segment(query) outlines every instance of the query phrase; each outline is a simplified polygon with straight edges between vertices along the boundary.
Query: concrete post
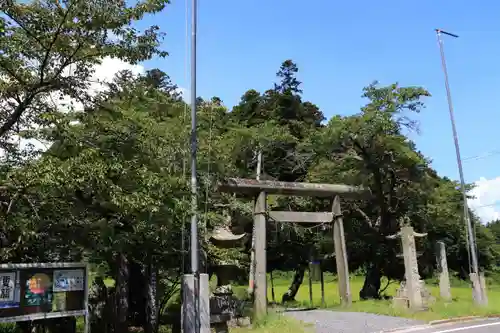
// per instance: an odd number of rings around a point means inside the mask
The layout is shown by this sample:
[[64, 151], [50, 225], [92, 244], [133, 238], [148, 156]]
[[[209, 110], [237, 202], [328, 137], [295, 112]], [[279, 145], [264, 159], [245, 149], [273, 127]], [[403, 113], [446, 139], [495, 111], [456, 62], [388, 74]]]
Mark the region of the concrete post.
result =
[[257, 318], [261, 318], [267, 314], [267, 276], [266, 235], [266, 192], [260, 192], [255, 202], [254, 212], [255, 242], [255, 274], [254, 297], [254, 314]]
[[210, 333], [210, 293], [209, 278], [208, 274], [202, 273], [200, 276], [200, 298], [199, 302], [200, 310], [200, 333]]
[[446, 301], [450, 301], [452, 297], [451, 292], [448, 267], [447, 264], [446, 248], [444, 242], [437, 242], [438, 247], [437, 256], [437, 260], [439, 272], [439, 279], [440, 297]]
[[[183, 278], [183, 297], [181, 318], [183, 330], [184, 333], [197, 333], [196, 326], [199, 322], [200, 328], [199, 333], [210, 333], [210, 321], [209, 298], [209, 281], [208, 274], [199, 274], [199, 287], [200, 289], [198, 301], [195, 296], [196, 295], [195, 291], [198, 286], [196, 277], [192, 274], [185, 274]], [[199, 305], [199, 313], [197, 313]], [[197, 318], [201, 320], [198, 322]]]
[[477, 273], [470, 273], [470, 279], [472, 286], [472, 294], [473, 300], [476, 305], [482, 306], [483, 304], [483, 295], [481, 286], [480, 279]]
[[342, 306], [350, 306], [352, 302], [350, 287], [348, 263], [343, 222], [339, 196], [335, 196], [332, 209], [334, 216], [334, 241], [336, 262], [338, 278], [338, 284], [340, 300]]
[[482, 300], [482, 304], [487, 307], [488, 303], [487, 288], [484, 273], [480, 273], [479, 277], [479, 281], [481, 290]]

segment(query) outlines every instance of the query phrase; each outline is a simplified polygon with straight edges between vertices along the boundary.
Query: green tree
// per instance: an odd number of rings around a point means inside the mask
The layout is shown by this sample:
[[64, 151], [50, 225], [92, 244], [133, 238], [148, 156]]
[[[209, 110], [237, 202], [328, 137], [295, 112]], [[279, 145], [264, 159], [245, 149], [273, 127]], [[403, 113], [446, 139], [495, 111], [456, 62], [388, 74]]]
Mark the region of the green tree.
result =
[[[309, 102], [302, 102], [300, 82], [296, 77], [298, 70], [297, 64], [290, 60], [285, 60], [277, 73], [278, 83], [274, 84], [274, 89], [267, 90], [263, 95], [254, 90], [247, 91], [242, 97], [240, 102], [231, 113], [233, 121], [249, 128], [279, 128], [279, 133], [288, 133], [287, 136], [259, 148], [262, 152], [265, 172], [272, 177], [279, 180], [292, 181], [303, 179], [308, 169], [307, 159], [301, 159], [296, 150], [297, 144], [320, 127], [324, 116], [317, 106]], [[255, 169], [256, 151], [249, 151], [245, 160], [252, 160]]]
[[309, 174], [310, 181], [335, 182], [364, 186], [372, 191], [372, 199], [352, 204], [345, 209], [351, 210], [349, 216], [365, 223], [360, 234], [364, 235], [364, 250], [361, 257], [368, 258], [365, 262], [367, 272], [364, 286], [360, 293], [361, 298], [374, 298], [379, 296], [381, 274], [388, 276], [399, 275], [392, 269], [396, 260], [395, 246], [385, 237], [397, 231], [401, 218], [408, 217], [418, 230], [424, 224], [423, 213], [426, 202], [427, 176], [428, 161], [416, 150], [414, 144], [403, 135], [403, 129], [415, 129], [415, 124], [406, 113], [411, 112], [419, 112], [423, 106], [422, 99], [430, 94], [421, 87], [400, 87], [396, 84], [384, 87], [380, 87], [375, 83], [364, 89], [363, 97], [368, 98], [368, 104], [362, 108], [361, 112], [352, 116], [332, 118], [325, 129], [309, 141], [309, 150], [314, 150], [317, 158]]
[[495, 220], [488, 223], [487, 226], [491, 231], [494, 236], [495, 240], [497, 244], [500, 244], [500, 220]]
[[[106, 262], [116, 283], [117, 307], [115, 330], [119, 331], [127, 325], [128, 286], [130, 277], [129, 263], [136, 262], [152, 270], [178, 266], [183, 254], [173, 250], [182, 248], [180, 233], [183, 214], [187, 209], [180, 194], [188, 191], [182, 175], [183, 126], [173, 122], [160, 122], [149, 114], [146, 103], [128, 105], [128, 101], [111, 100], [105, 109], [99, 108], [88, 114], [69, 115], [55, 121], [57, 129], [50, 134], [56, 143], [48, 153], [22, 172], [21, 177], [32, 176], [31, 183], [49, 189], [52, 196], [59, 199], [62, 207], [69, 207], [72, 216], [81, 217], [79, 224], [83, 224], [77, 239], [71, 238], [83, 248], [92, 262]], [[78, 117], [78, 124], [70, 123], [71, 116]], [[73, 228], [73, 223], [65, 227]]]
[[[77, 0], [53, 1], [48, 0], [23, 2], [9, 0], [3, 2], [0, 6], [3, 16], [4, 33], [0, 35], [0, 44], [2, 48], [0, 59], [0, 99], [4, 106], [0, 114], [0, 139], [1, 148], [10, 150], [9, 140], [15, 130], [31, 128], [35, 125], [47, 125], [40, 115], [55, 111], [60, 107], [64, 96], [68, 96], [82, 103], [85, 108], [91, 108], [94, 101], [93, 96], [89, 90], [95, 67], [104, 57], [118, 58], [133, 64], [150, 59], [154, 56], [165, 56], [166, 52], [160, 50], [159, 46], [162, 35], [157, 26], [152, 26], [141, 32], [132, 26], [145, 15], [161, 11], [169, 0], [144, 0], [128, 6], [124, 1], [100, 1], [96, 3]], [[74, 108], [71, 104], [64, 108]]]
[[[263, 157], [263, 177], [287, 181], [299, 181], [304, 179], [309, 166], [309, 159], [299, 154], [297, 148], [301, 141], [319, 129], [324, 118], [322, 113], [317, 106], [310, 102], [303, 102], [302, 97], [301, 82], [297, 79], [298, 67], [292, 60], [285, 60], [276, 74], [278, 80], [273, 89], [269, 89], [263, 95], [254, 90], [249, 90], [243, 95], [239, 104], [232, 109], [231, 116], [232, 120], [241, 126], [238, 136], [251, 144], [246, 144], [244, 149], [237, 149], [236, 165], [241, 171], [240, 175], [253, 178], [255, 174], [257, 158], [260, 151]], [[313, 247], [315, 235], [289, 225], [277, 225], [271, 224], [268, 230], [270, 242], [268, 246], [268, 260], [270, 264], [269, 269], [295, 269], [297, 274], [286, 298], [293, 299], [300, 286], [304, 271], [304, 265], [310, 258], [310, 254]], [[279, 200], [275, 201], [276, 209], [282, 208], [288, 209], [295, 204], [289, 200]], [[304, 246], [312, 249], [304, 252]]]

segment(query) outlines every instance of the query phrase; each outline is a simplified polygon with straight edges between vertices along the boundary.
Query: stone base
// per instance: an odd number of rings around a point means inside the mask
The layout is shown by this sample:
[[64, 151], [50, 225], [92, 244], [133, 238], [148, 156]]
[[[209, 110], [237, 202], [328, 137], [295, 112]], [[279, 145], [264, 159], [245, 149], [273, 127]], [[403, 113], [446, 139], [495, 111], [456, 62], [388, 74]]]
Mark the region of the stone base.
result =
[[[393, 299], [393, 306], [403, 308], [410, 308], [408, 293], [405, 281], [402, 281], [399, 288], [398, 287], [396, 295]], [[419, 290], [421, 296], [422, 302], [421, 306], [418, 306], [417, 309], [426, 309], [435, 302], [435, 297], [432, 296], [426, 287], [424, 281], [420, 280]]]
[[393, 301], [393, 306], [399, 308], [409, 308], [409, 302], [408, 298], [400, 297], [395, 297], [391, 300]]
[[231, 315], [227, 313], [225, 314], [211, 314], [210, 319], [210, 323], [213, 324], [225, 323], [230, 321], [231, 319]]
[[420, 289], [424, 308], [428, 308], [431, 305], [435, 303], [436, 299], [434, 296], [433, 297], [427, 288], [426, 289], [425, 283], [422, 279], [420, 282]]
[[249, 317], [238, 317], [240, 318], [235, 318], [229, 321], [228, 323], [229, 327], [247, 327], [251, 326], [251, 321]]
[[215, 333], [229, 333], [229, 328], [226, 321], [221, 323], [217, 323], [212, 325], [215, 331]]

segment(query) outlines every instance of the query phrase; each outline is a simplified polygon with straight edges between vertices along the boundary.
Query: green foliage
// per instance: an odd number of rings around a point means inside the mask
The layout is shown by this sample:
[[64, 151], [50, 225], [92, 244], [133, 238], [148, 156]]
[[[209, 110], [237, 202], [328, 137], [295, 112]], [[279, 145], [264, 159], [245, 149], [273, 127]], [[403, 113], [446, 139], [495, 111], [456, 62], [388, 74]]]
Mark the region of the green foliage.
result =
[[[188, 241], [186, 225], [190, 216], [189, 157], [190, 120], [188, 107], [167, 74], [156, 68], [137, 76], [128, 71], [120, 72], [104, 91], [98, 93], [89, 91], [95, 66], [108, 56], [135, 64], [167, 54], [159, 47], [163, 35], [155, 25], [139, 32], [136, 23], [146, 15], [157, 13], [167, 5], [167, 0], [147, 0], [130, 5], [122, 1], [47, 1], [8, 2], [0, 6], [2, 12], [0, 38], [0, 99], [4, 107], [0, 113], [0, 148], [6, 153], [0, 164], [0, 255], [7, 262], [60, 261], [90, 261], [101, 276], [110, 277], [108, 287], [132, 299], [131, 306], [144, 302], [142, 290], [134, 296], [127, 295], [126, 284], [146, 284], [153, 271], [158, 273], [161, 309], [165, 309], [173, 297], [178, 295], [179, 278], [188, 268], [186, 264]], [[197, 158], [200, 243], [208, 272], [222, 261], [234, 261], [243, 272], [249, 268], [248, 251], [219, 249], [208, 241], [213, 228], [223, 225], [238, 233], [252, 231], [252, 199], [218, 193], [215, 186], [223, 177], [256, 177], [257, 157], [261, 152], [263, 161], [261, 179], [362, 185], [370, 191], [370, 196], [342, 203], [350, 269], [368, 275], [361, 289], [373, 286], [378, 296], [381, 275], [393, 280], [403, 278], [402, 261], [398, 259], [399, 245], [385, 237], [397, 232], [402, 221], [409, 220], [416, 231], [429, 233], [418, 245], [422, 276], [432, 278], [435, 265], [435, 244], [439, 239], [447, 245], [449, 267], [461, 278], [467, 278], [469, 260], [461, 197], [457, 182], [437, 175], [429, 161], [406, 135], [410, 131], [418, 131], [417, 114], [423, 110], [430, 93], [420, 87], [382, 86], [375, 82], [362, 90], [367, 105], [347, 116], [334, 116], [326, 123], [322, 112], [314, 103], [303, 100], [298, 65], [286, 59], [278, 70], [276, 83], [266, 91], [247, 90], [237, 105], [229, 111], [217, 96], [208, 100], [198, 99]], [[269, 268], [291, 271], [313, 259], [323, 259], [323, 269], [334, 272], [332, 229], [327, 225], [279, 224], [269, 221], [267, 231]], [[472, 213], [479, 252], [480, 265], [490, 272], [490, 281], [497, 275], [493, 268], [500, 263], [500, 221], [495, 221], [484, 227]], [[331, 199], [269, 197], [268, 205], [278, 210], [331, 211]], [[16, 136], [35, 137], [49, 144], [48, 150], [37, 152], [20, 150], [12, 143]], [[69, 97], [81, 103], [81, 107], [64, 102]], [[131, 272], [128, 277], [122, 272], [127, 264]]]
[[[63, 101], [65, 96], [69, 96], [83, 104], [85, 108], [92, 107], [94, 99], [89, 90], [95, 65], [101, 63], [104, 57], [118, 58], [134, 64], [158, 56], [166, 56], [165, 52], [159, 49], [162, 34], [157, 26], [151, 26], [140, 32], [132, 24], [147, 14], [157, 13], [163, 9], [169, 0], [149, 0], [139, 1], [131, 6], [122, 1], [107, 0], [96, 3], [81, 1], [40, 1], [20, 2], [11, 0], [2, 2], [0, 9], [4, 16], [2, 23], [4, 27], [4, 33], [0, 35], [0, 44], [2, 48], [0, 59], [0, 99], [5, 102], [0, 115], [0, 136], [3, 149], [10, 148], [9, 136], [13, 130], [28, 129], [37, 124], [48, 124], [40, 115], [56, 111], [57, 106], [54, 100]], [[69, 104], [65, 108], [73, 109], [75, 105]]]
[[245, 333], [249, 332], [262, 333], [269, 333], [278, 331], [285, 333], [305, 333], [311, 331], [310, 325], [288, 317], [281, 314], [272, 313], [252, 324], [252, 328], [237, 328], [233, 330], [237, 333]]
[[16, 326], [15, 324], [10, 324], [10, 323], [8, 324], [0, 324], [0, 333], [17, 333]]

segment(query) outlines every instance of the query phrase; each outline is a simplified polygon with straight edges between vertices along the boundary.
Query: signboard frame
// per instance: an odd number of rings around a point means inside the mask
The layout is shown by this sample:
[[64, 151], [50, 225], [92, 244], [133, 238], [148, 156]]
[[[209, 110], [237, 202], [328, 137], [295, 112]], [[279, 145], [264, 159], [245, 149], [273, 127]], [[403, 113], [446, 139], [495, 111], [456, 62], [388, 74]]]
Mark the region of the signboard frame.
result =
[[24, 315], [4, 317], [0, 317], [0, 323], [6, 323], [50, 319], [68, 317], [83, 316], [85, 321], [85, 332], [88, 332], [89, 322], [88, 300], [89, 292], [89, 265], [85, 263], [37, 263], [15, 264], [7, 263], [9, 264], [0, 264], [0, 274], [6, 272], [19, 271], [35, 269], [53, 270], [54, 271], [60, 269], [79, 269], [84, 271], [83, 278], [83, 310], [68, 310], [50, 312], [34, 313]]

